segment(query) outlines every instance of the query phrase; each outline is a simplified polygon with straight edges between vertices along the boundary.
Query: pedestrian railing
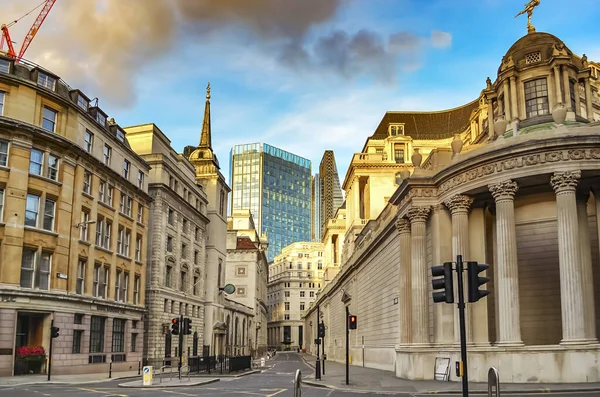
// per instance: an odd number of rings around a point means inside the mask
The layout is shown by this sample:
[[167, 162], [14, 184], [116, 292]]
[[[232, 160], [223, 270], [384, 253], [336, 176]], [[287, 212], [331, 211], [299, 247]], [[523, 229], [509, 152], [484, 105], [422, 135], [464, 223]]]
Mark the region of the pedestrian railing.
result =
[[294, 397], [301, 397], [301, 373], [300, 369], [297, 369], [295, 376], [294, 383]]
[[488, 397], [499, 397], [500, 395], [499, 380], [499, 374], [497, 369], [493, 367], [491, 367], [488, 372]]
[[161, 367], [161, 371], [159, 379], [159, 383], [162, 383], [162, 379], [163, 377], [162, 375], [166, 372], [163, 370], [168, 369], [170, 370], [170, 381], [172, 381], [173, 374], [173, 370], [172, 366], [168, 365], [165, 365]]

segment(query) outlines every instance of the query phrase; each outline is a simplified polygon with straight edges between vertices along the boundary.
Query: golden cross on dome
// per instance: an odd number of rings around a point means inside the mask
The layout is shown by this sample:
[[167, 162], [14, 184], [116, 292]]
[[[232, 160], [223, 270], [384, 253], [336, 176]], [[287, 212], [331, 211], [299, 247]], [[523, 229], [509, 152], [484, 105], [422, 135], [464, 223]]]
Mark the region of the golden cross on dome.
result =
[[531, 23], [531, 18], [535, 7], [539, 6], [541, 0], [532, 0], [528, 2], [530, 3], [525, 4], [525, 9], [523, 10], [514, 17], [516, 18], [525, 13], [527, 13], [528, 17], [528, 23], [527, 25], [528, 33], [532, 33], [536, 31], [534, 26]]

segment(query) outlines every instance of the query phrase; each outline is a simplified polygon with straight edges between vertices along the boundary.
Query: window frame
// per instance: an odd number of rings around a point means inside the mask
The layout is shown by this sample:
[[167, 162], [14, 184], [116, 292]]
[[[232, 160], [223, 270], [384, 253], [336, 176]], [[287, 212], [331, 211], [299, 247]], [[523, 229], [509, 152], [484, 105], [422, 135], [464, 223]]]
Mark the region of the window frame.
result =
[[138, 170], [138, 180], [137, 178], [138, 184], [138, 188], [143, 190], [144, 184], [144, 173], [140, 170]]
[[[20, 273], [20, 288], [43, 290], [48, 291], [50, 290], [53, 253], [42, 249], [29, 247], [23, 247], [22, 253]], [[31, 257], [32, 262], [30, 268], [23, 267], [25, 260], [25, 252], [32, 254]], [[28, 277], [30, 286], [23, 285], [24, 276], [23, 272], [30, 273]], [[43, 265], [46, 257], [48, 264], [47, 269], [43, 269]], [[42, 287], [42, 277], [45, 277], [45, 285]]]
[[104, 353], [104, 345], [106, 322], [106, 317], [96, 316], [91, 316], [90, 327], [90, 334], [89, 353]]
[[[58, 119], [58, 111], [57, 111], [50, 107], [44, 105], [42, 111], [42, 123], [41, 127], [45, 130], [54, 133], [56, 132], [56, 126]], [[53, 114], [54, 118], [53, 120], [48, 119], [46, 116], [46, 110], [51, 113]], [[52, 125], [52, 129], [47, 128], [45, 124], [45, 122], [51, 123]]]
[[[525, 104], [526, 118], [530, 118], [542, 116], [550, 114], [548, 81], [547, 77], [541, 77], [523, 82], [523, 92]], [[538, 89], [538, 82], [542, 82], [544, 83], [539, 85], [546, 88]], [[541, 102], [538, 101], [544, 99], [546, 100]], [[545, 96], [540, 94], [545, 92]], [[533, 109], [535, 105], [535, 111], [529, 109]]]
[[[0, 167], [8, 167], [8, 163], [10, 150], [10, 141], [2, 140], [0, 140]], [[4, 147], [5, 147], [6, 152], [2, 151]]]
[[85, 293], [85, 276], [87, 264], [87, 260], [83, 258], [79, 258], [77, 267], [76, 284], [76, 289], [75, 293], [79, 295], [84, 295]]
[[56, 87], [57, 79], [54, 77], [48, 74], [38, 71], [37, 81], [37, 85], [50, 90], [52, 91], [56, 91]]
[[4, 109], [6, 96], [6, 92], [1, 90], [0, 91], [0, 116], [3, 116], [4, 114]]
[[130, 180], [129, 179], [131, 168], [131, 164], [128, 160], [124, 159], [123, 164], [123, 171], [122, 175], [126, 180]]
[[84, 135], [84, 150], [88, 153], [92, 153], [93, 151], [94, 134], [88, 129], [86, 129]]
[[111, 165], [112, 155], [112, 147], [106, 144], [104, 145], [103, 154], [103, 159], [104, 163], [106, 166], [110, 166]]
[[92, 180], [92, 174], [89, 170], [84, 170], [83, 188], [82, 189], [83, 192], [89, 195], [91, 194]]

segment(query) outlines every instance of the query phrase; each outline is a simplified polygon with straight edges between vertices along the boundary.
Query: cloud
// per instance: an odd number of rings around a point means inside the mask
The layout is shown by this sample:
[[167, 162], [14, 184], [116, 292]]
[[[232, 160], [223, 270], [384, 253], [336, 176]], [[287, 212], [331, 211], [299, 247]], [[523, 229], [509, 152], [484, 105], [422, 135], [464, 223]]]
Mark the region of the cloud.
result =
[[437, 30], [433, 30], [431, 34], [431, 43], [433, 47], [442, 49], [450, 47], [452, 39], [452, 35], [449, 33]]

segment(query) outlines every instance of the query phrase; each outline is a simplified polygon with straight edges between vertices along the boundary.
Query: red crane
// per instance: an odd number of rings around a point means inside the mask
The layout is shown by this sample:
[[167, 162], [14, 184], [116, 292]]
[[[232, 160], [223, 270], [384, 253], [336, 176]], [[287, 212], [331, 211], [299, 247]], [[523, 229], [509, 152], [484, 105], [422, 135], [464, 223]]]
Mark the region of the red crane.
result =
[[[6, 25], [2, 25], [0, 28], [2, 35], [0, 41], [0, 48], [4, 48], [4, 42], [6, 42], [8, 49], [7, 55], [13, 58], [16, 58], [16, 62], [19, 62], [23, 57], [27, 49], [56, 1], [57, 0], [45, 0], [33, 9], [21, 17]], [[18, 55], [16, 53], [12, 43], [8, 28], [14, 25], [20, 20], [34, 11], [41, 6], [43, 6], [38, 16], [25, 37]]]

